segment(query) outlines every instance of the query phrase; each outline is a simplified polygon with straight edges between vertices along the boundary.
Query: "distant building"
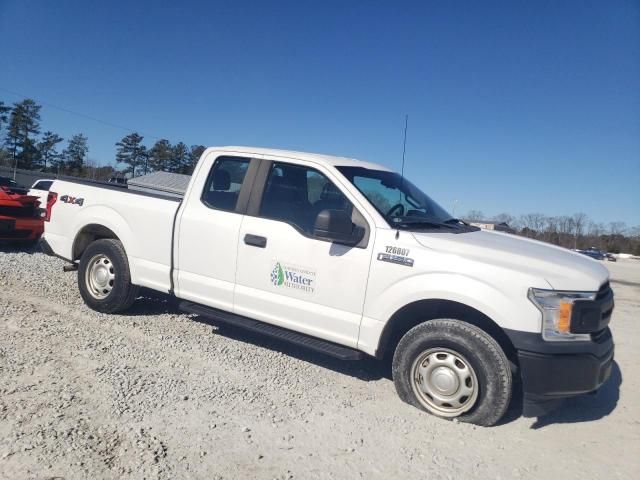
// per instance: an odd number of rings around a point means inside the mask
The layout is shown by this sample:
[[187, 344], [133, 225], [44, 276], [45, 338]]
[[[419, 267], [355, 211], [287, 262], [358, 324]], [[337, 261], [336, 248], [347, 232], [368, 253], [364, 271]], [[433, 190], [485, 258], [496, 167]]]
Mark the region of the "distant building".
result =
[[509, 226], [506, 222], [479, 221], [474, 222], [468, 222], [473, 226], [481, 228], [481, 229], [498, 231], [508, 233], [516, 233], [514, 229]]

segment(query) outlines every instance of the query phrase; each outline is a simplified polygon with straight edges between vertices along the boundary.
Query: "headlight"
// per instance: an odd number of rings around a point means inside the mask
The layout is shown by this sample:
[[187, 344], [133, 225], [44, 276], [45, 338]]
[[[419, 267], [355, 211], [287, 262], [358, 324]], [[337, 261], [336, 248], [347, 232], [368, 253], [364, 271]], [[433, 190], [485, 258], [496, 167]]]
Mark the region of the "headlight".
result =
[[548, 290], [529, 288], [528, 298], [538, 307], [542, 313], [542, 335], [545, 341], [569, 341], [590, 340], [590, 334], [574, 334], [570, 332], [571, 319], [574, 302], [582, 300], [594, 300], [597, 292], [580, 292]]

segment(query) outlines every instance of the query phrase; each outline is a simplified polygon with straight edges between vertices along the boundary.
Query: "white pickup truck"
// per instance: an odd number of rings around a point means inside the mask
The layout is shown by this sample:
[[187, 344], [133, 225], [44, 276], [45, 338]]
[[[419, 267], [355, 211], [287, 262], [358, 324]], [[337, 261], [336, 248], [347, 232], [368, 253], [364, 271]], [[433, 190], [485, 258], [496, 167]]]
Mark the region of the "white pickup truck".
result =
[[140, 285], [181, 298], [182, 310], [294, 342], [346, 360], [370, 356], [391, 360], [394, 383], [401, 400], [438, 416], [488, 426], [497, 423], [508, 408], [514, 388], [523, 388], [524, 415], [539, 416], [554, 407], [562, 398], [597, 390], [610, 376], [614, 350], [609, 324], [614, 302], [606, 268], [594, 260], [562, 248], [508, 234], [482, 231], [454, 218], [408, 180], [382, 166], [346, 158], [260, 148], [228, 147], [205, 150], [183, 197], [141, 192], [118, 186], [79, 181], [54, 181], [49, 193], [43, 249], [70, 262], [66, 270], [78, 270], [78, 287], [86, 304], [97, 311], [111, 313], [126, 310], [135, 301]]

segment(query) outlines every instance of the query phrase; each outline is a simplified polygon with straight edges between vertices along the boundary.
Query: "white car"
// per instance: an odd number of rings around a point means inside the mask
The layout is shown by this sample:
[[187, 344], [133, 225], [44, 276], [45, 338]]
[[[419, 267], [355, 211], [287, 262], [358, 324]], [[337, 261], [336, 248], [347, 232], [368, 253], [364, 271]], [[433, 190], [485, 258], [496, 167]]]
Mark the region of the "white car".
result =
[[45, 208], [47, 204], [48, 193], [53, 181], [52, 179], [39, 179], [32, 185], [28, 192], [28, 195], [35, 196], [39, 197], [40, 204], [40, 208]]
[[80, 294], [90, 308], [109, 313], [126, 310], [135, 302], [140, 285], [181, 298], [183, 310], [287, 340], [346, 360], [368, 356], [391, 360], [394, 383], [401, 400], [438, 416], [487, 426], [497, 423], [509, 407], [514, 379], [522, 382], [525, 415], [542, 415], [565, 397], [597, 390], [609, 377], [615, 349], [608, 325], [614, 304], [606, 268], [588, 257], [545, 243], [497, 232], [483, 231], [455, 219], [408, 180], [382, 166], [351, 159], [287, 151], [242, 147], [224, 147], [205, 150], [182, 198], [87, 182], [54, 180], [42, 248], [73, 263], [66, 270], [77, 268]]

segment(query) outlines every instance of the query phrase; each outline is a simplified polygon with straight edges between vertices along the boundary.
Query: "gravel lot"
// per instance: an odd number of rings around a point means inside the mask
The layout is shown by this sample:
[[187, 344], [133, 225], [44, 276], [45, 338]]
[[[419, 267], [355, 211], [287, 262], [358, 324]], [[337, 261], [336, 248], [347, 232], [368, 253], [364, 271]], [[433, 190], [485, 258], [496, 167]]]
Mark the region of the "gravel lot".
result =
[[492, 429], [439, 420], [399, 402], [385, 366], [373, 359], [348, 364], [226, 327], [218, 328], [179, 312], [172, 300], [146, 291], [128, 315], [108, 316], [93, 312], [83, 305], [77, 290], [75, 273], [63, 273], [61, 260], [0, 245], [0, 479], [162, 478], [300, 478], [384, 478], [429, 479], [486, 478], [640, 478], [640, 336], [637, 322], [640, 311], [640, 261], [609, 262], [617, 305], [612, 324], [618, 351], [612, 377], [599, 393], [567, 401], [562, 409], [538, 420], [521, 418], [515, 401], [504, 423]]

